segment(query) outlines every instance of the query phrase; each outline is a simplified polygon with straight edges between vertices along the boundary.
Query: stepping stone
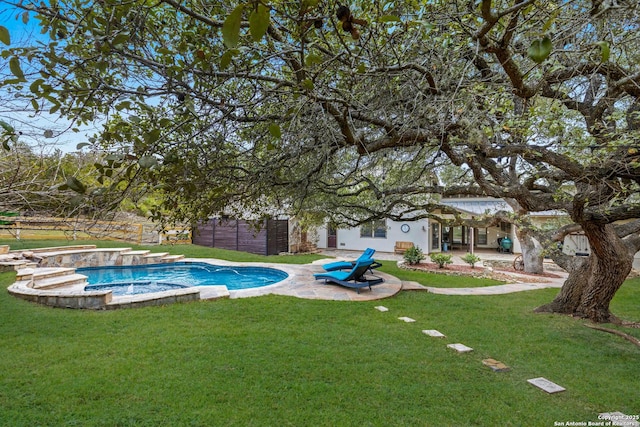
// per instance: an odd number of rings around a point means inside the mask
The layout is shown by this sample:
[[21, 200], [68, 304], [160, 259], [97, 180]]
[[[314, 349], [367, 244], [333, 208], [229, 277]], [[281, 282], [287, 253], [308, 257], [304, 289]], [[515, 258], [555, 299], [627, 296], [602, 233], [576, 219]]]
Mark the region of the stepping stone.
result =
[[398, 319], [408, 323], [415, 322], [415, 320], [411, 318], [407, 317], [399, 317]]
[[541, 389], [550, 394], [565, 391], [566, 389], [542, 377], [526, 380], [531, 384]]
[[482, 362], [484, 365], [489, 367], [495, 372], [505, 372], [510, 371], [510, 368], [504, 364], [504, 363], [491, 358], [487, 359], [484, 359]]
[[455, 343], [457, 344], [448, 344], [447, 347], [455, 350], [460, 353], [464, 353], [473, 351], [473, 349], [465, 345], [460, 343]]
[[599, 420], [606, 420], [609, 422], [605, 425], [617, 426], [634, 427], [640, 426], [640, 422], [638, 421], [640, 418], [638, 415], [627, 415], [623, 413], [619, 412], [611, 412], [609, 413], [600, 413], [598, 417]]
[[445, 338], [445, 335], [440, 332], [436, 330], [422, 330], [423, 333], [432, 337], [443, 338]]
[[389, 311], [389, 309], [383, 306], [378, 306], [374, 307], [374, 308], [381, 312], [385, 312]]

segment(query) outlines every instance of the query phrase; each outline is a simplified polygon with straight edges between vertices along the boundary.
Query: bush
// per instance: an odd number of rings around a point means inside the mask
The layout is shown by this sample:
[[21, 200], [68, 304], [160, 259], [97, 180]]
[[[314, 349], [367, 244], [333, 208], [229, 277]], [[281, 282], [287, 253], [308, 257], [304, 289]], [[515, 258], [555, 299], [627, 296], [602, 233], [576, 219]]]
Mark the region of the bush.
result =
[[462, 260], [467, 263], [471, 265], [472, 268], [475, 268], [475, 263], [481, 261], [480, 257], [476, 256], [476, 255], [471, 253], [467, 253], [464, 257], [461, 257]]
[[424, 254], [420, 248], [414, 245], [405, 251], [404, 256], [405, 261], [409, 264], [411, 265], [419, 263], [419, 262], [425, 258]]
[[439, 268], [444, 268], [445, 265], [451, 264], [453, 263], [451, 255], [440, 253], [433, 253], [429, 255], [431, 259], [434, 263], [438, 264]]

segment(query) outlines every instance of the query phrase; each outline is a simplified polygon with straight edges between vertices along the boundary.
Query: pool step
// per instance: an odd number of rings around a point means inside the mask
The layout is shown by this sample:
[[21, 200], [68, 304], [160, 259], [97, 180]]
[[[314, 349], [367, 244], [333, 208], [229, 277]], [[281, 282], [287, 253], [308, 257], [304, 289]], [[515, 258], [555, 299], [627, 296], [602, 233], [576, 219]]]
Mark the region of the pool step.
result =
[[160, 260], [164, 257], [169, 255], [169, 253], [163, 252], [159, 252], [155, 253], [150, 253], [142, 257], [144, 258], [151, 262], [160, 262]]
[[74, 245], [70, 246], [46, 247], [40, 248], [36, 248], [20, 250], [13, 250], [10, 252], [17, 252], [26, 253], [28, 252], [37, 254], [42, 253], [56, 252], [56, 253], [82, 250], [86, 250], [97, 249], [96, 245]]
[[172, 255], [168, 253], [164, 252], [157, 253], [149, 253], [141, 258], [145, 259], [147, 264], [162, 263], [169, 263], [177, 261], [184, 259], [184, 255]]
[[205, 300], [212, 300], [225, 298], [229, 298], [230, 294], [226, 286], [220, 285], [212, 285], [208, 286], [199, 286], [200, 292], [200, 299]]
[[168, 255], [164, 257], [163, 257], [161, 261], [164, 263], [169, 263], [179, 261], [185, 258], [185, 256], [183, 255]]
[[14, 260], [12, 261], [0, 261], [0, 272], [15, 270], [19, 270], [25, 268], [32, 268], [38, 265], [34, 262], [27, 261], [21, 260]]
[[40, 279], [34, 279], [32, 287], [35, 289], [50, 289], [62, 287], [68, 287], [74, 285], [86, 285], [87, 276], [80, 274], [74, 273], [76, 274], [69, 274], [62, 276], [51, 277]]
[[50, 278], [55, 277], [64, 276], [75, 273], [75, 268], [55, 267], [48, 268], [25, 268], [18, 270], [17, 275], [17, 280], [32, 280], [30, 279], [38, 280]]
[[144, 256], [149, 254], [151, 252], [148, 250], [131, 250], [120, 254], [122, 255], [120, 256]]

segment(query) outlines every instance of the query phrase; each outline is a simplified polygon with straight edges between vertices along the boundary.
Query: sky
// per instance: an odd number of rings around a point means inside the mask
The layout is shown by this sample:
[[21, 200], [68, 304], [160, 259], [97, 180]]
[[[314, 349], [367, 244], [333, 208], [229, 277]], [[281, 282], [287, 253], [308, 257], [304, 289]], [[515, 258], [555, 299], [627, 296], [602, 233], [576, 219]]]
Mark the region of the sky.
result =
[[[53, 151], [58, 148], [64, 152], [76, 151], [77, 143], [86, 142], [89, 137], [98, 131], [101, 125], [89, 126], [80, 127], [80, 132], [76, 133], [68, 130], [72, 123], [67, 120], [61, 119], [57, 116], [44, 113], [34, 116], [33, 112], [24, 111], [29, 103], [22, 100], [15, 100], [11, 99], [0, 103], [0, 119], [9, 123], [17, 130], [22, 132], [21, 141], [45, 152]], [[40, 40], [46, 43], [49, 39], [47, 35], [41, 33], [37, 20], [30, 16], [27, 22], [23, 22], [23, 12], [0, 0], [0, 25], [8, 29], [10, 34], [11, 43], [9, 47], [16, 46], [28, 41]], [[45, 131], [53, 131], [53, 137], [49, 138], [45, 137]], [[0, 67], [6, 67], [6, 59], [0, 58]], [[0, 51], [8, 47], [0, 42]], [[6, 100], [8, 98], [0, 93], [1, 98]]]

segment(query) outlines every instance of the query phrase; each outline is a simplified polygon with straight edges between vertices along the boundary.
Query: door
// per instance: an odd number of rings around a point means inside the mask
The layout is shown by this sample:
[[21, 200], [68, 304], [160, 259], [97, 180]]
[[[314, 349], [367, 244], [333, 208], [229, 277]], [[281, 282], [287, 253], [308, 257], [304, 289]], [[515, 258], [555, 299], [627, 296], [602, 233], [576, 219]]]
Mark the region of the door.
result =
[[332, 225], [328, 225], [327, 234], [327, 248], [337, 248], [337, 229]]

